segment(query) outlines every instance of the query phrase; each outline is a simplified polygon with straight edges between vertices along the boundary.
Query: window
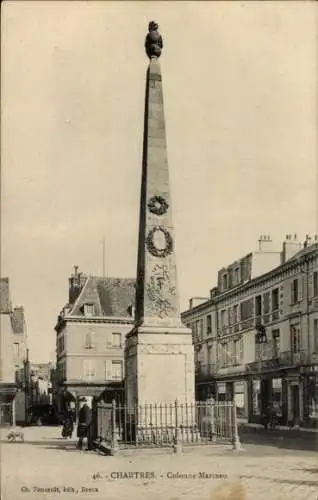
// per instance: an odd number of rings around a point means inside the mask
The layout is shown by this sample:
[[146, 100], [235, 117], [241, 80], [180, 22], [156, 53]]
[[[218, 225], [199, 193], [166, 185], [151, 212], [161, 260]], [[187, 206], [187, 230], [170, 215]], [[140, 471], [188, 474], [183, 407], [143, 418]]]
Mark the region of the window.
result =
[[298, 302], [299, 298], [299, 294], [298, 279], [294, 279], [291, 284], [291, 304], [295, 304]]
[[313, 293], [314, 297], [318, 296], [318, 273], [317, 271], [313, 273]]
[[112, 333], [112, 347], [121, 348], [122, 346], [121, 333]]
[[87, 359], [83, 360], [83, 374], [85, 379], [89, 380], [95, 377], [96, 375], [96, 371], [95, 360], [90, 359]]
[[242, 325], [242, 329], [248, 328], [252, 326], [253, 322], [253, 299], [248, 299], [241, 303], [240, 304], [240, 317]]
[[280, 353], [280, 330], [278, 329], [276, 329], [272, 331], [273, 345], [273, 357], [275, 358], [279, 357]]
[[254, 415], [260, 415], [261, 413], [261, 395], [260, 380], [253, 380], [252, 385], [252, 395], [253, 405], [252, 410]]
[[300, 350], [300, 330], [299, 326], [292, 325], [291, 328], [291, 340], [292, 352], [294, 353], [298, 353]]
[[208, 364], [211, 369], [212, 369], [213, 359], [213, 349], [212, 345], [209, 345], [208, 348]]
[[239, 341], [237, 340], [233, 342], [233, 360], [233, 364], [235, 365], [239, 365], [240, 363], [240, 358]]
[[278, 288], [274, 288], [276, 289], [272, 290], [272, 311], [279, 309], [279, 290]]
[[223, 274], [223, 290], [226, 290], [228, 287], [228, 277], [226, 273], [224, 276]]
[[239, 418], [245, 417], [247, 412], [247, 401], [245, 400], [246, 382], [234, 382], [234, 398], [236, 406], [237, 414]]
[[211, 314], [207, 316], [207, 334], [211, 334], [212, 332], [212, 319]]
[[85, 304], [84, 307], [84, 315], [86, 316], [90, 316], [94, 315], [94, 304]]
[[59, 365], [59, 372], [60, 380], [62, 381], [66, 380], [66, 363], [65, 361], [61, 361]]
[[95, 341], [94, 343], [95, 338], [95, 334], [92, 332], [88, 332], [86, 333], [85, 342], [85, 349], [93, 349], [95, 346]]
[[200, 339], [202, 339], [204, 334], [204, 324], [203, 319], [200, 319], [199, 326], [200, 330], [200, 334], [199, 332]]
[[318, 319], [315, 319], [314, 322], [314, 352], [318, 352]]
[[112, 361], [112, 370], [111, 379], [115, 381], [121, 381], [123, 378], [123, 366], [122, 361]]
[[195, 333], [198, 338], [199, 335], [200, 322], [198, 319], [195, 323]]
[[280, 378], [274, 378], [272, 381], [272, 392], [273, 408], [276, 414], [276, 416], [281, 417], [282, 415], [282, 379]]
[[238, 309], [238, 305], [234, 305], [233, 310], [233, 318], [234, 332], [238, 332], [239, 330], [239, 326]]
[[259, 295], [255, 297], [255, 312], [256, 320], [260, 322], [261, 322], [262, 312], [262, 297], [263, 296]]
[[238, 268], [237, 267], [234, 271], [235, 283], [236, 285], [239, 284], [240, 280], [240, 269]]
[[220, 325], [222, 330], [224, 329], [226, 325], [225, 324], [225, 316], [226, 312], [227, 311], [223, 310], [221, 312], [221, 325]]
[[270, 319], [269, 315], [270, 311], [270, 292], [266, 292], [263, 296], [264, 313], [263, 322], [266, 323], [264, 324], [269, 323]]
[[239, 341], [239, 351], [238, 355], [239, 357], [239, 364], [243, 364], [244, 360], [244, 340], [242, 336]]
[[223, 344], [219, 344], [217, 345], [218, 353], [218, 359], [220, 368], [224, 367], [224, 346]]
[[64, 350], [65, 347], [64, 342], [64, 335], [60, 335], [62, 336], [58, 337], [57, 344], [57, 348], [58, 354], [61, 354]]

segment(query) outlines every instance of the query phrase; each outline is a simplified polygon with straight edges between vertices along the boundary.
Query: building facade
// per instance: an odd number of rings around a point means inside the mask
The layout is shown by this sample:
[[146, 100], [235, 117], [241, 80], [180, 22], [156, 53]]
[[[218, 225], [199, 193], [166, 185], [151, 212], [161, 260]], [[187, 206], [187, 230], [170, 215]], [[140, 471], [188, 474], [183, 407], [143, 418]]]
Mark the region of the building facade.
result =
[[182, 314], [183, 322], [192, 328], [196, 354], [196, 380], [197, 398], [204, 399], [211, 394], [220, 399], [235, 399], [239, 417], [255, 423], [261, 423], [266, 406], [271, 403], [275, 410], [278, 422], [282, 425], [297, 425], [315, 427], [318, 422], [318, 250], [317, 236], [313, 242], [308, 236], [303, 246], [296, 238], [288, 235], [280, 252], [273, 252], [270, 237], [260, 237], [258, 252], [252, 253], [218, 272], [218, 285], [211, 290], [209, 299], [191, 299], [189, 309]]
[[20, 370], [23, 365], [23, 361], [25, 356], [27, 340], [23, 307], [12, 307], [10, 296], [9, 282], [9, 278], [0, 278], [0, 319], [1, 323], [0, 328], [1, 333], [0, 340], [1, 363], [0, 364], [0, 418], [1, 422], [6, 424], [15, 423], [15, 398], [19, 389], [18, 376]]
[[75, 267], [75, 271], [69, 279], [69, 301], [60, 314], [55, 328], [56, 332], [56, 364], [55, 381], [59, 412], [62, 412], [66, 402], [77, 403], [81, 397], [98, 397], [110, 402], [114, 398], [123, 398], [124, 360], [124, 350], [125, 336], [131, 329], [134, 321], [135, 283], [134, 279], [89, 277], [77, 272], [79, 268]]

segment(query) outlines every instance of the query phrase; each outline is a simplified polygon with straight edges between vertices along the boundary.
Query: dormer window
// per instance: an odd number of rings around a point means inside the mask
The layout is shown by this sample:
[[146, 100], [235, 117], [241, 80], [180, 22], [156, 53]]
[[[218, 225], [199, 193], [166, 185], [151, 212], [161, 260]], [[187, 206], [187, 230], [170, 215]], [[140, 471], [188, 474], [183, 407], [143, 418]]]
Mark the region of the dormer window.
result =
[[223, 276], [223, 290], [226, 290], [228, 287], [228, 276], [229, 275], [225, 274]]
[[235, 284], [239, 284], [240, 280], [240, 268], [238, 267], [239, 268], [235, 268], [234, 272], [235, 278]]
[[84, 315], [87, 316], [93, 316], [94, 314], [94, 304], [86, 303], [88, 304], [84, 304]]

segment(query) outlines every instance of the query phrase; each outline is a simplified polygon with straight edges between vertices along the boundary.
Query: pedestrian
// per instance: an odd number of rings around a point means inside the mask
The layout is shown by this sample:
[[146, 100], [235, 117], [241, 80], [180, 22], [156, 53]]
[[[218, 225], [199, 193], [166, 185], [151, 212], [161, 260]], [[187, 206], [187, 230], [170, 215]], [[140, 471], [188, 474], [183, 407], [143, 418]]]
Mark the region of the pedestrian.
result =
[[274, 431], [276, 426], [277, 418], [276, 410], [274, 406], [274, 404], [271, 408], [270, 423], [270, 429]]
[[268, 428], [270, 420], [270, 406], [271, 405], [267, 404], [264, 409], [263, 416], [263, 420], [264, 430], [267, 431], [268, 431]]
[[66, 416], [63, 423], [62, 433], [62, 437], [65, 439], [69, 438], [71, 439], [73, 434], [74, 428], [74, 423], [72, 410], [68, 410], [66, 414]]
[[91, 449], [91, 432], [92, 412], [91, 408], [88, 406], [86, 398], [83, 401], [84, 405], [80, 408], [78, 421], [77, 434], [78, 439], [77, 448], [81, 450], [83, 449], [83, 444], [85, 438], [87, 443], [85, 449]]

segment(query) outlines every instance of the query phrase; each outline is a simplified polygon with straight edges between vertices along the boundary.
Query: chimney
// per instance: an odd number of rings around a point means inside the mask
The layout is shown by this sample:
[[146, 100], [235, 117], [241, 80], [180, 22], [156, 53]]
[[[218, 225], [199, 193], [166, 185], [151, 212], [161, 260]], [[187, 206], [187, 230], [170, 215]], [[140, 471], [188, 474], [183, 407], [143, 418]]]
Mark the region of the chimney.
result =
[[259, 242], [258, 249], [261, 252], [273, 251], [273, 243], [271, 237], [268, 235], [262, 235], [259, 237], [258, 244]]
[[[305, 247], [303, 248], [306, 248], [312, 244], [312, 239], [310, 235], [306, 234], [306, 236], [305, 241], [303, 246]], [[315, 242], [316, 240], [316, 235], [315, 237]]]
[[300, 250], [302, 246], [300, 242], [299, 242], [296, 233], [292, 236], [291, 234], [287, 234], [283, 243], [282, 247], [281, 260], [282, 264], [289, 260], [290, 259]]

